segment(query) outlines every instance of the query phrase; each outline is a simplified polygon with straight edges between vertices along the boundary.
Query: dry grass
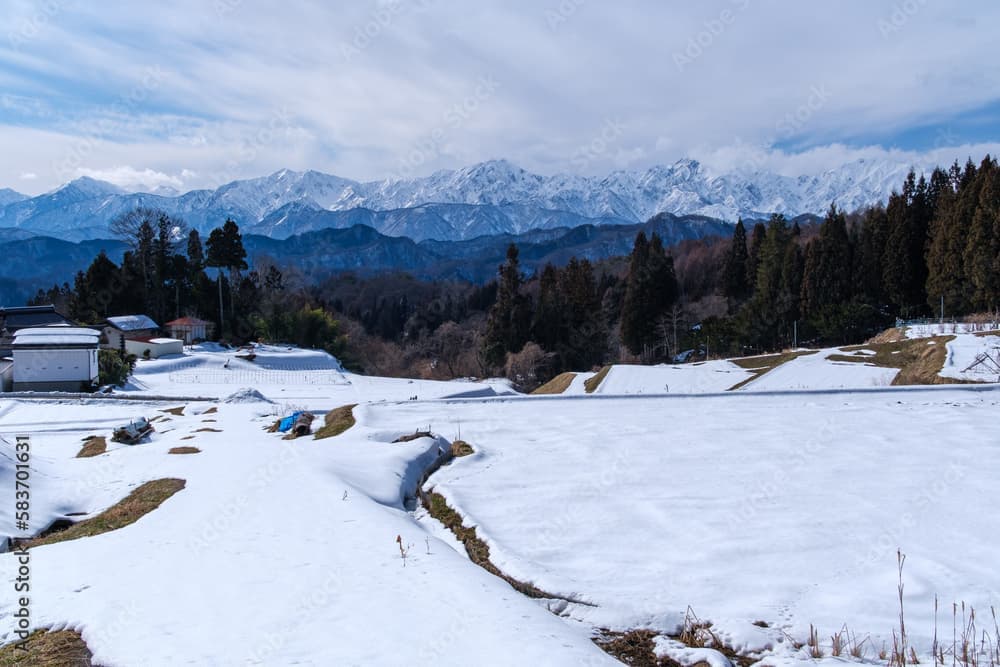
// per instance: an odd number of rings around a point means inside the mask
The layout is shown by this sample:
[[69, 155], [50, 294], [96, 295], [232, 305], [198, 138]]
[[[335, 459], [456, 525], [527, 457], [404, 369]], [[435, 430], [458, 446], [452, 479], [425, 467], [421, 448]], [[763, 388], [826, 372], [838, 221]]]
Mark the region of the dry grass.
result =
[[206, 415], [211, 414], [215, 414], [219, 411], [218, 410], [217, 406], [213, 406], [206, 410], [201, 414]]
[[179, 438], [182, 440], [188, 440], [193, 439], [196, 437], [193, 435], [189, 435]]
[[89, 667], [93, 665], [91, 652], [78, 632], [67, 630], [57, 631], [35, 630], [24, 643], [27, 650], [19, 650], [17, 642], [0, 647], [0, 666], [5, 667], [23, 666], [42, 667]]
[[529, 583], [521, 582], [501, 572], [490, 560], [490, 550], [488, 545], [477, 536], [475, 527], [464, 527], [461, 515], [448, 505], [444, 497], [439, 494], [431, 492], [423, 495], [424, 506], [431, 515], [452, 531], [465, 547], [471, 561], [496, 576], [504, 580], [520, 593], [532, 598], [550, 598], [557, 597], [546, 593]]
[[568, 372], [564, 372], [554, 378], [540, 387], [531, 392], [532, 394], [543, 395], [563, 394], [568, 388], [576, 376], [576, 373]]
[[107, 444], [105, 436], [90, 436], [85, 442], [82, 448], [76, 457], [79, 458], [85, 458], [97, 456], [107, 451]]
[[943, 367], [947, 356], [946, 344], [955, 336], [937, 336], [928, 338], [910, 339], [884, 343], [877, 343], [841, 348], [845, 352], [856, 352], [862, 350], [872, 350], [874, 355], [833, 354], [827, 358], [832, 361], [866, 363], [885, 368], [893, 368], [901, 370], [893, 380], [892, 385], [968, 384], [972, 381], [943, 377], [938, 374]]
[[650, 630], [632, 630], [624, 632], [614, 632], [607, 630], [603, 630], [601, 636], [594, 639], [594, 643], [607, 653], [624, 664], [636, 667], [671, 667], [680, 666], [678, 662], [666, 657], [661, 659], [656, 658], [654, 640], [658, 633]]
[[815, 349], [804, 351], [787, 352], [779, 354], [729, 359], [729, 361], [753, 373], [750, 377], [729, 388], [729, 392], [739, 389], [777, 367], [799, 357], [816, 353]]
[[462, 457], [474, 454], [474, 450], [470, 444], [463, 440], [456, 440], [451, 443], [450, 449], [451, 455], [455, 457]]
[[180, 406], [175, 408], [163, 409], [159, 411], [170, 414], [176, 416], [182, 416], [186, 406]]
[[586, 393], [593, 393], [601, 384], [611, 369], [610, 365], [603, 367], [593, 376], [585, 381], [584, 385]]
[[209, 427], [202, 427], [194, 431], [195, 433], [204, 432], [221, 433], [223, 430]]
[[353, 409], [358, 404], [351, 404], [337, 408], [326, 413], [323, 426], [315, 432], [315, 439], [323, 439], [333, 437], [339, 435], [355, 425], [356, 421], [353, 415]]
[[201, 450], [196, 447], [190, 446], [182, 446], [171, 448], [168, 452], [168, 454], [192, 454], [199, 453]]
[[153, 510], [185, 486], [185, 480], [173, 478], [165, 478], [144, 483], [135, 489], [124, 499], [95, 517], [78, 522], [65, 529], [35, 538], [17, 542], [29, 548], [103, 534], [130, 525]]

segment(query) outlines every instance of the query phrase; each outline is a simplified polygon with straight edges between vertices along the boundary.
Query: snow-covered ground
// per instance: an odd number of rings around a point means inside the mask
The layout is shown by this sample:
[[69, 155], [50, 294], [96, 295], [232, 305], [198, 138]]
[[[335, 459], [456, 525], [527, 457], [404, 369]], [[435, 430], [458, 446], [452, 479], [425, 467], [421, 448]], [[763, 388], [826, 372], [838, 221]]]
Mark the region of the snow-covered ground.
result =
[[[993, 566], [1000, 533], [1000, 515], [992, 511], [1000, 462], [1000, 391], [947, 389], [815, 394], [797, 402], [787, 396], [743, 394], [697, 398], [625, 398], [614, 400], [566, 400], [556, 408], [523, 400], [497, 401], [461, 409], [462, 434], [479, 452], [439, 471], [430, 481], [489, 542], [494, 561], [503, 571], [560, 595], [577, 597], [598, 606], [570, 606], [568, 616], [599, 627], [648, 627], [672, 633], [682, 621], [687, 606], [714, 623], [718, 635], [741, 650], [772, 649], [767, 665], [800, 661], [805, 655], [790, 648], [784, 633], [803, 641], [813, 623], [824, 642], [845, 625], [860, 638], [871, 636], [867, 657], [873, 659], [897, 623], [896, 548], [908, 555], [904, 571], [906, 622], [910, 640], [920, 653], [929, 654], [934, 633], [934, 596], [949, 610], [952, 600], [973, 606], [983, 615], [1000, 602], [1000, 572]], [[368, 420], [375, 427], [406, 421], [440, 423], [457, 416], [452, 407], [414, 404], [373, 409]], [[939, 631], [952, 621], [941, 613]]]
[[[260, 348], [251, 363], [227, 351], [202, 346], [181, 357], [139, 363], [129, 396], [198, 396], [232, 401], [3, 400], [0, 409], [0, 535], [15, 535], [12, 446], [16, 434], [32, 435], [32, 529], [81, 511], [93, 517], [145, 481], [168, 477], [186, 479], [186, 487], [136, 523], [112, 533], [31, 549], [33, 626], [77, 628], [102, 665], [175, 665], [615, 664], [590, 641], [597, 628], [676, 630], [688, 606], [738, 649], [766, 650], [767, 665], [807, 661], [783, 633], [803, 642], [812, 622], [825, 642], [844, 624], [860, 638], [871, 635], [868, 657], [873, 658], [895, 620], [895, 549], [905, 551], [907, 630], [920, 652], [929, 650], [934, 596], [973, 604], [983, 615], [1000, 601], [1000, 575], [993, 566], [1000, 526], [992, 505], [1000, 458], [999, 392], [982, 386], [893, 391], [869, 380], [872, 366], [823, 362], [829, 350], [792, 361], [769, 380], [771, 389], [828, 388], [831, 393], [794, 396], [749, 391], [781, 367], [748, 384], [746, 392], [720, 393], [749, 375], [728, 362], [650, 368], [615, 366], [595, 396], [582, 395], [586, 373], [575, 377], [566, 396], [518, 396], [505, 382], [433, 382], [364, 377], [344, 372], [328, 354], [275, 347]], [[596, 606], [530, 600], [470, 562], [448, 530], [407, 502], [426, 467], [460, 434], [477, 452], [435, 472], [427, 484], [442, 492], [490, 544], [493, 563], [515, 577]], [[334, 439], [285, 441], [263, 429], [293, 407], [322, 412], [354, 402], [357, 425]], [[75, 459], [83, 440], [137, 416], [162, 416], [150, 441], [136, 446], [110, 444], [107, 454]], [[0, 641], [12, 640], [14, 594], [0, 595]], [[0, 555], [0, 586], [13, 591], [15, 557]], [[429, 427], [439, 437], [392, 444], [397, 436]], [[194, 445], [201, 453], [170, 456], [169, 448]], [[839, 392], [836, 387], [852, 383], [866, 392]], [[186, 405], [180, 417], [159, 410]], [[397, 535], [409, 551], [401, 559]]]

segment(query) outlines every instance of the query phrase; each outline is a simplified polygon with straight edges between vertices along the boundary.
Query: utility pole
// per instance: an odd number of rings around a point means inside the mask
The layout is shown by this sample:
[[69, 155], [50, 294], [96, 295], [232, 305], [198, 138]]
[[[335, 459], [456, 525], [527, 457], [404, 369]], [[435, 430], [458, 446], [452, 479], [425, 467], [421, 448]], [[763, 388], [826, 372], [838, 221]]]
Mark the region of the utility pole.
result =
[[793, 323], [793, 349], [797, 349], [798, 348], [797, 341], [797, 321], [796, 319]]
[[942, 324], [943, 326], [944, 320], [944, 298], [943, 293], [940, 298], [940, 324]]

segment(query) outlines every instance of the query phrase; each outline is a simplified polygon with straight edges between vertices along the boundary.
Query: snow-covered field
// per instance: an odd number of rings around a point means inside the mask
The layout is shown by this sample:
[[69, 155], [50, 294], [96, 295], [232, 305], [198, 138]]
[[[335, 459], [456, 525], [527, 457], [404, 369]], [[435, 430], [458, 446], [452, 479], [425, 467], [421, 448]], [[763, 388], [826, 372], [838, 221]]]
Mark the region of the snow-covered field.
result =
[[[746, 391], [721, 393], [749, 375], [728, 361], [673, 367], [614, 367], [594, 396], [581, 395], [586, 373], [575, 377], [567, 396], [520, 397], [503, 382], [429, 382], [363, 377], [344, 372], [327, 354], [263, 347], [252, 363], [204, 346], [181, 358], [142, 362], [127, 393], [136, 398], [158, 396], [242, 397], [232, 401], [0, 400], [0, 534], [14, 535], [13, 440], [20, 433], [32, 435], [32, 529], [73, 513], [99, 513], [145, 481], [173, 476], [186, 480], [186, 487], [134, 524], [107, 534], [31, 549], [32, 626], [77, 628], [101, 665], [615, 664], [590, 640], [599, 627], [676, 632], [689, 605], [724, 640], [772, 665], [808, 662], [806, 650], [791, 647], [815, 624], [829, 656], [829, 635], [847, 625], [873, 660], [896, 623], [896, 548], [907, 554], [904, 572], [907, 631], [919, 653], [930, 652], [934, 595], [940, 599], [939, 634], [951, 623], [950, 603], [964, 600], [986, 619], [991, 605], [1000, 606], [1000, 572], [992, 565], [1000, 540], [1000, 517], [992, 510], [1000, 464], [1000, 392], [991, 387], [886, 388], [886, 369], [825, 360], [831, 351], [800, 357], [748, 383]], [[450, 532], [411, 502], [420, 476], [459, 434], [477, 451], [436, 471], [425, 487], [440, 491], [490, 545], [492, 562], [509, 575], [556, 594], [596, 605], [530, 600], [471, 562]], [[354, 402], [357, 425], [333, 439], [285, 441], [263, 429], [292, 408], [324, 411]], [[150, 441], [136, 446], [115, 445], [95, 458], [74, 458], [84, 439], [140, 415], [162, 416]], [[15, 557], [1, 555], [0, 640], [13, 640]], [[429, 427], [437, 436], [393, 444], [397, 436]], [[772, 393], [801, 387], [827, 389], [827, 394]], [[201, 453], [171, 456], [169, 448], [194, 445]], [[251, 387], [272, 402], [252, 401], [244, 390]], [[186, 405], [180, 417], [159, 410]]]

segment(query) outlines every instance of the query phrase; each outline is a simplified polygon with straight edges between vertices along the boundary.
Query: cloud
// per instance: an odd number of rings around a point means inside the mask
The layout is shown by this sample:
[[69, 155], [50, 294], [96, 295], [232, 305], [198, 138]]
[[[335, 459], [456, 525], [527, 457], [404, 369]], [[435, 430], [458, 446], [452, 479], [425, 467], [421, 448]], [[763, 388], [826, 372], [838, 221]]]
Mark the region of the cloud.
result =
[[[0, 47], [1, 78], [6, 97], [0, 99], [0, 138], [32, 132], [43, 143], [3, 143], [9, 167], [0, 166], [0, 183], [26, 169], [38, 174], [37, 187], [53, 187], [81, 168], [105, 172], [128, 166], [151, 182], [199, 188], [288, 168], [312, 168], [358, 179], [379, 179], [395, 173], [418, 175], [501, 156], [540, 173], [583, 171], [591, 175], [696, 157], [708, 164], [746, 166], [748, 145], [762, 152], [750, 162], [786, 170], [831, 168], [836, 160], [881, 155], [917, 162], [949, 151], [942, 144], [916, 145], [908, 133], [913, 127], [953, 128], [958, 150], [995, 141], [991, 124], [961, 132], [964, 115], [998, 101], [1000, 63], [992, 55], [1000, 5], [978, 0], [955, 6], [921, 2], [888, 4], [853, 0], [827, 5], [756, 0], [719, 0], [685, 4], [638, 0], [624, 5], [563, 0], [483, 0], [472, 13], [456, 0], [382, 0], [366, 3], [302, 2], [294, 11], [253, 0], [177, 1], [152, 5], [115, 4], [113, 10], [61, 3], [28, 38]], [[39, 20], [33, 2], [14, 3], [10, 25]], [[610, 142], [604, 138], [609, 122], [621, 127]]]
[[170, 175], [147, 168], [141, 170], [128, 165], [104, 169], [77, 168], [76, 176], [84, 176], [107, 182], [127, 190], [136, 191], [148, 191], [164, 187], [180, 190], [184, 185], [184, 181], [180, 177]]
[[38, 177], [36, 173], [32, 172], [22, 172], [20, 176], [21, 180], [36, 180]]

